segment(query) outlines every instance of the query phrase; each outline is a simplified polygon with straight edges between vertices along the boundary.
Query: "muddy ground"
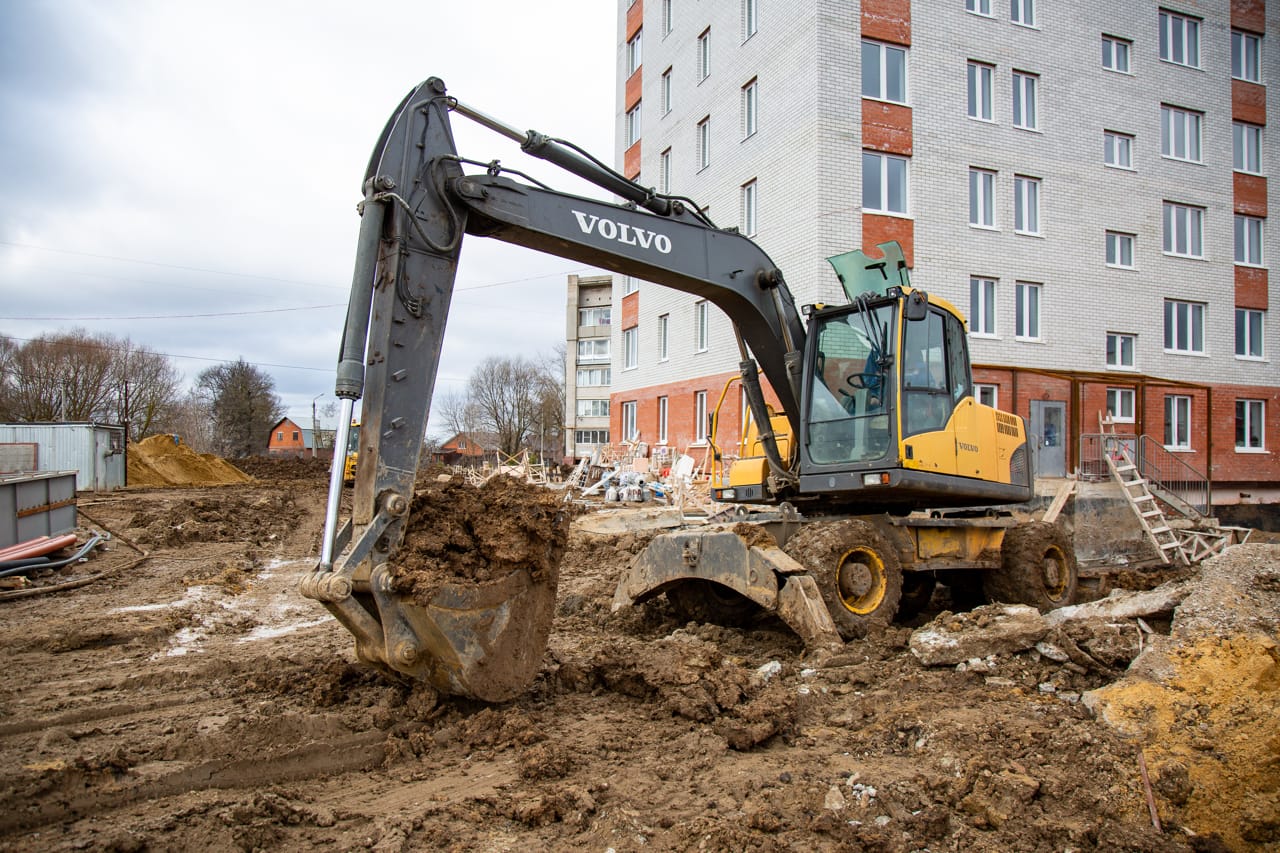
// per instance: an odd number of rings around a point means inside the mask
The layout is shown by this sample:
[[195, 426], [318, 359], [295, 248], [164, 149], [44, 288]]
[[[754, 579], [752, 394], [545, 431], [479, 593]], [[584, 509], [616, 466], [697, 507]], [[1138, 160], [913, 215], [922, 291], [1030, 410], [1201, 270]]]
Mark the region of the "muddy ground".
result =
[[[1122, 735], [1096, 718], [1081, 697], [1116, 678], [1135, 648], [1095, 667], [1058, 663], [1033, 651], [993, 657], [957, 667], [923, 667], [907, 650], [910, 628], [900, 626], [832, 653], [806, 657], [797, 638], [772, 619], [739, 629], [679, 622], [665, 601], [614, 614], [609, 605], [619, 573], [647, 535], [571, 533], [562, 565], [556, 617], [542, 668], [527, 695], [499, 706], [430, 696], [356, 666], [350, 637], [320, 606], [296, 593], [297, 580], [313, 565], [322, 521], [324, 479], [274, 478], [264, 467], [253, 484], [189, 489], [142, 489], [81, 500], [85, 514], [151, 552], [146, 561], [75, 590], [0, 604], [0, 639], [7, 657], [0, 689], [0, 850], [346, 849], [403, 850], [842, 850], [919, 851], [1277, 849], [1265, 824], [1251, 840], [1227, 818], [1184, 829], [1190, 803], [1214, 794], [1173, 778], [1154, 792], [1164, 831], [1153, 830], [1138, 765], [1145, 735]], [[118, 538], [111, 552], [69, 572], [69, 577], [133, 565], [139, 555]]]

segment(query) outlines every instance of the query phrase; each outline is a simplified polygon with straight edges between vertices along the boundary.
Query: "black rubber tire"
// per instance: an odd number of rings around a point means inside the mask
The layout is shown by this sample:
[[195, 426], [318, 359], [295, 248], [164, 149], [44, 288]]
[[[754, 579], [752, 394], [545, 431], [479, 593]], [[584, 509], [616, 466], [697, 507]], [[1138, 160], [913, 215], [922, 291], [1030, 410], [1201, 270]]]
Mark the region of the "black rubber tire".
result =
[[1061, 528], [1044, 522], [1029, 522], [1010, 529], [1006, 532], [1001, 550], [1002, 564], [1000, 569], [988, 572], [984, 580], [984, 590], [992, 601], [1030, 605], [1044, 612], [1075, 603], [1078, 581], [1078, 567], [1071, 540]]
[[738, 627], [746, 626], [761, 610], [759, 605], [739, 593], [720, 584], [700, 579], [687, 579], [667, 588], [666, 595], [673, 608], [682, 620]]
[[903, 621], [908, 620], [916, 616], [928, 606], [932, 598], [936, 585], [936, 579], [933, 574], [925, 572], [904, 572], [903, 577], [902, 593], [896, 616], [896, 620]]
[[789, 540], [785, 552], [806, 568], [815, 581], [839, 633], [846, 640], [859, 638], [888, 625], [896, 615], [902, 593], [902, 573], [898, 556], [871, 523], [855, 519], [828, 523], [812, 523], [803, 528]]

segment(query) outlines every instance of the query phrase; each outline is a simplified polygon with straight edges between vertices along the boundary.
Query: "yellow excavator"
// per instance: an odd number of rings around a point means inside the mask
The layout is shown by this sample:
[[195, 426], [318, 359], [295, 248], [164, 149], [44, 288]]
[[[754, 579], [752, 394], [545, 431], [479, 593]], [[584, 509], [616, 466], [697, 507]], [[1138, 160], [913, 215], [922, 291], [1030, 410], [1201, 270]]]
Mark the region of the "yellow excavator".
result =
[[351, 421], [347, 439], [345, 445], [345, 451], [343, 465], [343, 483], [349, 486], [354, 484], [359, 457], [360, 422], [358, 418]]
[[[365, 176], [355, 270], [337, 370], [336, 393], [344, 405], [339, 428], [352, 422], [355, 400], [362, 400], [363, 439], [350, 520], [337, 524], [342, 469], [335, 461], [319, 564], [302, 582], [302, 593], [321, 602], [354, 634], [358, 656], [369, 664], [428, 682], [442, 692], [500, 702], [526, 689], [539, 668], [555, 591], [524, 572], [488, 585], [444, 585], [430, 604], [411, 601], [392, 590], [391, 571], [401, 546], [461, 247], [466, 235], [499, 239], [691, 293], [716, 304], [733, 323], [750, 421], [734, 464], [714, 486], [715, 499], [740, 505], [730, 524], [713, 524], [659, 535], [619, 579], [613, 606], [622, 609], [662, 593], [691, 618], [735, 622], [763, 609], [775, 613], [813, 647], [862, 635], [925, 603], [939, 580], [956, 589], [1049, 609], [1074, 600], [1077, 567], [1070, 540], [1054, 525], [1018, 522], [1002, 506], [1026, 502], [1033, 494], [1031, 459], [1022, 418], [979, 404], [974, 396], [964, 319], [955, 306], [911, 286], [901, 249], [884, 243], [877, 258], [856, 251], [830, 259], [848, 301], [797, 307], [781, 272], [758, 245], [735, 229], [717, 227], [693, 200], [643, 188], [570, 142], [515, 128], [450, 96], [440, 78], [430, 78], [406, 95], [381, 134]], [[461, 115], [518, 143], [526, 154], [545, 159], [623, 199], [614, 203], [559, 192], [492, 161], [458, 156], [450, 122]], [[767, 406], [761, 376], [779, 404]]]

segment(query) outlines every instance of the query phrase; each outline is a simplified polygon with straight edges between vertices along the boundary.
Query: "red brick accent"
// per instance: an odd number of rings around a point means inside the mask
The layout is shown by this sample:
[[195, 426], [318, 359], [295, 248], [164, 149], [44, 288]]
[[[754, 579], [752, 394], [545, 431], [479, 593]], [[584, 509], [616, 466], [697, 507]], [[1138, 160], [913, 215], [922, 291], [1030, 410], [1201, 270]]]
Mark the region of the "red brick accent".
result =
[[626, 40], [629, 41], [641, 27], [643, 22], [643, 0], [637, 0], [627, 9], [626, 24]]
[[906, 262], [909, 268], [914, 268], [914, 221], [906, 218], [867, 213], [863, 215], [862, 236], [862, 251], [877, 255], [879, 254], [875, 247], [884, 242], [895, 240], [901, 244]]
[[640, 101], [642, 92], [642, 65], [626, 80], [624, 93], [625, 109], [628, 111], [632, 109], [636, 103]]
[[641, 168], [641, 140], [638, 140], [628, 148], [624, 155], [624, 175], [629, 179], [633, 180], [640, 174]]
[[911, 45], [911, 0], [862, 0], [861, 23], [862, 36], [870, 38], [907, 46]]
[[913, 150], [912, 109], [906, 106], [865, 99], [862, 102], [862, 119], [863, 147], [875, 150], [911, 157]]
[[1232, 79], [1232, 113], [1233, 119], [1261, 125], [1266, 124], [1266, 88], [1259, 84], [1246, 81]]
[[1267, 179], [1261, 176], [1237, 172], [1233, 173], [1234, 207], [1235, 212], [1253, 216], [1266, 217], [1268, 209], [1267, 190]]
[[[1230, 482], [1239, 484], [1264, 483], [1273, 486], [1280, 482], [1280, 410], [1280, 387], [1272, 386], [1215, 385], [1213, 391], [1213, 463], [1212, 480], [1216, 483]], [[1238, 399], [1263, 400], [1265, 413], [1264, 444], [1267, 453], [1238, 452], [1235, 447], [1235, 404]], [[1192, 444], [1201, 439], [1203, 426], [1197, 424], [1194, 410], [1191, 424], [1196, 434]]]
[[1263, 310], [1268, 310], [1268, 270], [1263, 268], [1235, 266], [1235, 307]]
[[1231, 0], [1231, 26], [1259, 33], [1264, 33], [1266, 29], [1265, 12], [1265, 0]]
[[638, 301], [639, 293], [637, 291], [626, 295], [622, 299], [622, 321], [621, 328], [626, 329], [634, 327], [638, 324]]

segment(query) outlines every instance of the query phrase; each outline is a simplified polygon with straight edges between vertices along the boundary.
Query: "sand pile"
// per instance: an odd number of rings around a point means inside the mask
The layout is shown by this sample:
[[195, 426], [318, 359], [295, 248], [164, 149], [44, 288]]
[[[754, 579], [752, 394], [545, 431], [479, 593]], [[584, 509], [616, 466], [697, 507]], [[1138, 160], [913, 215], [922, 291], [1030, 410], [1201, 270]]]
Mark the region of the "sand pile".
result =
[[176, 443], [173, 435], [160, 434], [129, 444], [127, 450], [127, 483], [132, 486], [217, 485], [252, 482], [252, 478], [221, 458], [211, 454], [198, 454], [185, 445]]

